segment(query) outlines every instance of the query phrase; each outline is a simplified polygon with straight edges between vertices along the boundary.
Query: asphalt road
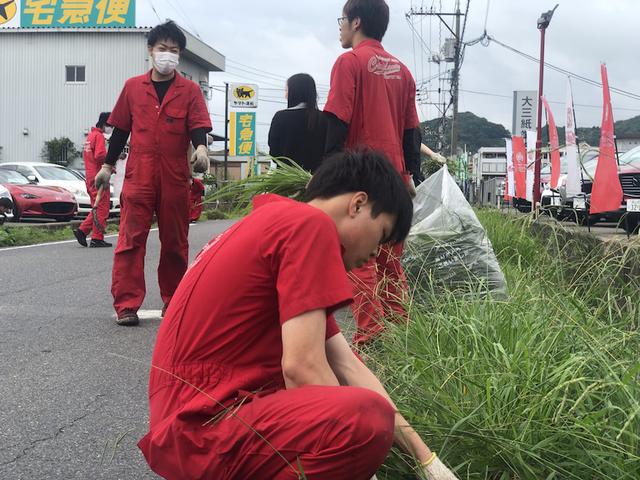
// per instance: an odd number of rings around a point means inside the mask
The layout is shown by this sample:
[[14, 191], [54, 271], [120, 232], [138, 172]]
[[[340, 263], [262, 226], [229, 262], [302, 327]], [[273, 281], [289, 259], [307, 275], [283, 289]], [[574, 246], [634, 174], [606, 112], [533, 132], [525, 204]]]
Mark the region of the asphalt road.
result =
[[[147, 384], [150, 359], [160, 318], [143, 319], [139, 327], [120, 327], [115, 324], [110, 289], [113, 249], [84, 249], [74, 241], [38, 246], [0, 249], [0, 480], [39, 479], [158, 479], [148, 468], [135, 443], [146, 433], [148, 415]], [[162, 306], [155, 273], [159, 256], [159, 242], [156, 230], [149, 235], [146, 267], [147, 297], [142, 308], [159, 312]], [[230, 220], [193, 224], [189, 232], [191, 260], [205, 243], [230, 225]]]

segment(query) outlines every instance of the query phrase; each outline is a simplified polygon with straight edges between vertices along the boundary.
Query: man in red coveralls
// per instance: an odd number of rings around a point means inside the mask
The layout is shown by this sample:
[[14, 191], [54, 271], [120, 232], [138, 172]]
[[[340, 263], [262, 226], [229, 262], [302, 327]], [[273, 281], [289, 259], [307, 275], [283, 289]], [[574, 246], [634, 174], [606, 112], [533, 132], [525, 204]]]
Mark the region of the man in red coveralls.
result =
[[[415, 102], [415, 83], [408, 69], [398, 60], [386, 51], [380, 43], [388, 26], [389, 10], [384, 0], [348, 0], [344, 6], [342, 16], [338, 20], [340, 27], [340, 40], [343, 48], [353, 48], [338, 58], [332, 70], [330, 90], [325, 110], [334, 116], [331, 125], [343, 128], [347, 148], [363, 145], [385, 152], [396, 170], [404, 176], [410, 191], [414, 189], [410, 174], [420, 177], [419, 160], [420, 134]], [[361, 268], [354, 270], [351, 275], [355, 296], [353, 310], [358, 329], [354, 338], [355, 343], [365, 343], [383, 330], [383, 318], [404, 319], [407, 315], [403, 305], [407, 289], [405, 276], [399, 261], [402, 253], [402, 243], [393, 246], [383, 246], [377, 256]]]
[[196, 222], [199, 218], [203, 210], [203, 197], [205, 190], [204, 183], [199, 179], [194, 177], [192, 180], [190, 190], [190, 222]]
[[382, 243], [403, 241], [409, 231], [412, 214], [411, 199], [402, 178], [380, 152], [342, 152], [324, 161], [306, 188], [306, 204], [269, 194], [254, 198], [254, 211], [204, 247], [181, 281], [158, 332], [149, 382], [150, 432], [138, 443], [152, 469], [166, 479], [279, 480], [301, 478], [301, 470], [309, 480], [369, 480], [383, 461], [394, 440], [423, 465], [429, 479], [447, 480], [455, 478], [398, 412], [378, 378], [354, 355], [331, 313], [351, 301], [352, 293], [346, 270], [364, 265]]
[[171, 21], [153, 28], [148, 35], [148, 49], [153, 67], [148, 73], [127, 80], [108, 121], [114, 128], [105, 164], [96, 177], [96, 187], [107, 184], [117, 159], [131, 134], [129, 154], [121, 197], [121, 219], [119, 236], [114, 258], [112, 281], [112, 290], [118, 325], [136, 325], [139, 321], [137, 314], [145, 295], [144, 261], [147, 238], [154, 213], [157, 215], [161, 248], [158, 277], [164, 312], [187, 267], [188, 253], [189, 198], [191, 170], [187, 153], [190, 138], [195, 150], [190, 162], [194, 172], [205, 172], [209, 166], [206, 133], [211, 130], [211, 123], [202, 92], [197, 84], [180, 76], [176, 71], [180, 54], [186, 48], [186, 38], [177, 25]]
[[[97, 124], [90, 131], [84, 144], [83, 153], [85, 168], [85, 179], [92, 206], [95, 206], [97, 191], [94, 182], [95, 177], [103, 165], [106, 155], [106, 151], [104, 133], [111, 133], [112, 127], [107, 124], [110, 112], [101, 112]], [[90, 247], [111, 247], [112, 244], [104, 241], [104, 233], [98, 229], [94, 228], [93, 212], [91, 212], [78, 228], [74, 230], [75, 237], [80, 245], [87, 247], [87, 235], [91, 234]], [[110, 187], [108, 183], [103, 190], [100, 202], [97, 206], [97, 222], [104, 228], [109, 215], [110, 199]]]

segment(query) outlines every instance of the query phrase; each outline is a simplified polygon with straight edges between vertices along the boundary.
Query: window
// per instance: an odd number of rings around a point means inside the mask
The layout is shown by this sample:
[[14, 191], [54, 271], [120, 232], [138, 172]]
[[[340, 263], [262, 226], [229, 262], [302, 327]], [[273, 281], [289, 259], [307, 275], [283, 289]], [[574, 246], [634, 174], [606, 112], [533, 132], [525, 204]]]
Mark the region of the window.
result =
[[85, 66], [66, 66], [66, 83], [85, 83], [86, 79], [85, 78]]
[[70, 171], [62, 167], [52, 166], [39, 166], [35, 168], [42, 177], [46, 180], [69, 181], [78, 181], [78, 178]]

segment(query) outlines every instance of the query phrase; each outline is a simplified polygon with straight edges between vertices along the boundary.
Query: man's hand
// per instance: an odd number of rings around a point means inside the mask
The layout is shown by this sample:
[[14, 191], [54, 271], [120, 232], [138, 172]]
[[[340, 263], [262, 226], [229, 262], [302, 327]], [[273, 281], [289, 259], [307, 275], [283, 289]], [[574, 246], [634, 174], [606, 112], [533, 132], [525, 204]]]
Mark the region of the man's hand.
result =
[[105, 163], [95, 177], [94, 182], [97, 191], [100, 187], [109, 188], [109, 184], [110, 178], [114, 170], [114, 167], [110, 165]]
[[424, 470], [427, 480], [458, 480], [458, 477], [452, 472], [436, 457], [428, 466], [424, 467]]
[[413, 176], [409, 176], [407, 182], [407, 187], [410, 194], [411, 198], [415, 198], [417, 194], [415, 183], [413, 179]]
[[438, 162], [442, 164], [446, 164], [447, 161], [446, 158], [439, 153], [434, 153], [431, 157]]
[[209, 163], [208, 148], [204, 145], [199, 145], [193, 154], [191, 158], [191, 167], [194, 173], [206, 173], [209, 169]]

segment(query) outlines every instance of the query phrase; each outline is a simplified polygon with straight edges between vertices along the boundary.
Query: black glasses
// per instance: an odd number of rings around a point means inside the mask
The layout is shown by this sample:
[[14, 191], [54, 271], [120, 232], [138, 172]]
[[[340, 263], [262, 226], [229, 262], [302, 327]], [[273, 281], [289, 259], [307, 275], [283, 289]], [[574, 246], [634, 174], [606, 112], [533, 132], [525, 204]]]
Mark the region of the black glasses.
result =
[[341, 16], [343, 17], [339, 17], [337, 20], [339, 27], [341, 27], [345, 20], [349, 18], [346, 16]]

